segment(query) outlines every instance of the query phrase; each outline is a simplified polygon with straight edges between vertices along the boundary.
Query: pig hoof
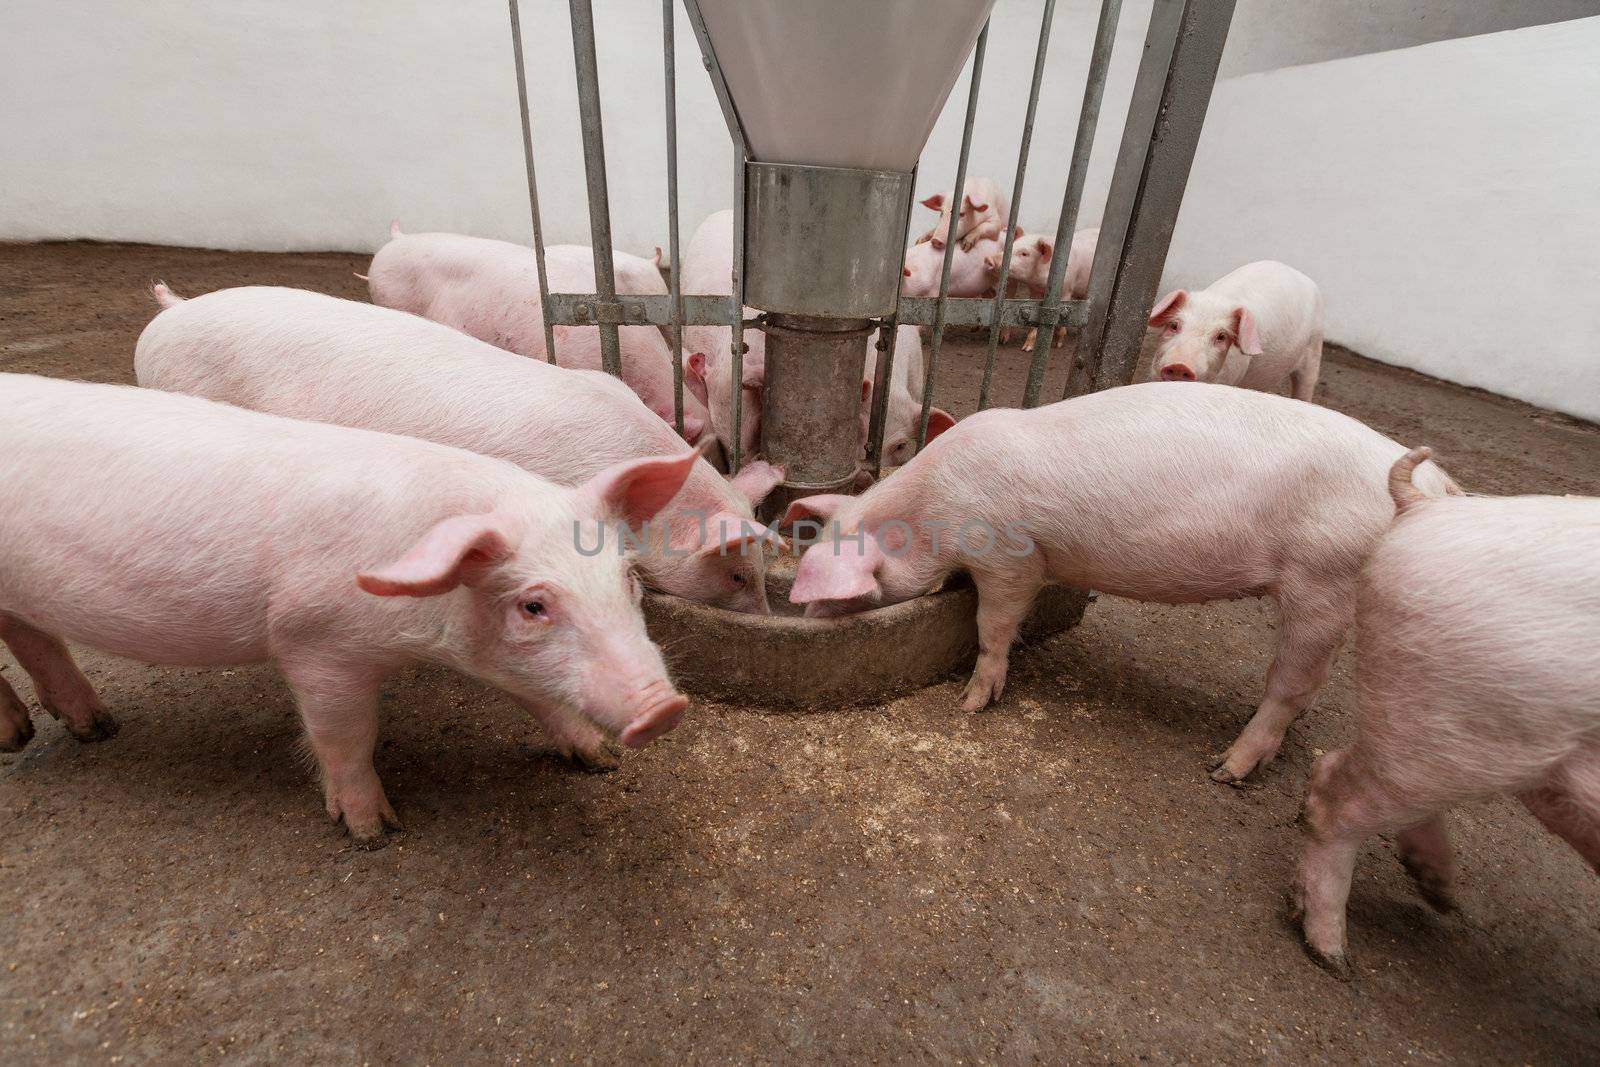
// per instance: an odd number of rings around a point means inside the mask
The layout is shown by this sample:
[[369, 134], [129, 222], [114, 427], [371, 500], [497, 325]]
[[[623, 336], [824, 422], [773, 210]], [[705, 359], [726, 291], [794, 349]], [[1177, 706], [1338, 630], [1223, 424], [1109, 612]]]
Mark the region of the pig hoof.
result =
[[30, 718], [25, 717], [19, 720], [0, 724], [0, 752], [10, 753], [19, 752], [30, 742], [34, 735], [34, 728]]
[[1441, 914], [1449, 914], [1456, 911], [1458, 907], [1448, 880], [1432, 867], [1410, 856], [1401, 855], [1401, 862], [1411, 877], [1419, 894], [1428, 905]]
[[118, 734], [119, 726], [109, 713], [102, 710], [95, 712], [89, 722], [82, 727], [68, 720], [67, 729], [77, 741], [91, 743], [110, 739]]
[[1210, 773], [1210, 780], [1242, 789], [1247, 787], [1246, 778], [1249, 772], [1248, 770], [1242, 774], [1236, 773], [1228, 767], [1225, 759], [1219, 758], [1213, 762], [1213, 768]]
[[619, 750], [609, 745], [602, 745], [561, 754], [581, 770], [592, 773], [603, 773], [618, 770], [621, 765], [621, 754]]
[[1000, 689], [984, 681], [972, 679], [962, 693], [963, 700], [962, 707], [965, 712], [979, 712], [1000, 696]]
[[1340, 981], [1349, 982], [1352, 977], [1352, 968], [1347, 956], [1342, 950], [1323, 951], [1308, 941], [1305, 944], [1308, 955], [1315, 963]]

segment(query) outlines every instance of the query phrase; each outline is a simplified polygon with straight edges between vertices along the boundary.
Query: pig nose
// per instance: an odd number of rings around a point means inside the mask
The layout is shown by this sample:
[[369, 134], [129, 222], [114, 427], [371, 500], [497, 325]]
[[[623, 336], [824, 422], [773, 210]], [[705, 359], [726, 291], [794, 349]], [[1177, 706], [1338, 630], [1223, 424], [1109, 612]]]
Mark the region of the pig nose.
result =
[[672, 730], [678, 723], [689, 703], [688, 698], [665, 685], [661, 685], [646, 709], [633, 720], [620, 734], [620, 743], [629, 748], [641, 748]]
[[1197, 376], [1194, 371], [1186, 365], [1181, 363], [1173, 363], [1162, 367], [1159, 373], [1161, 379], [1171, 381], [1195, 381]]

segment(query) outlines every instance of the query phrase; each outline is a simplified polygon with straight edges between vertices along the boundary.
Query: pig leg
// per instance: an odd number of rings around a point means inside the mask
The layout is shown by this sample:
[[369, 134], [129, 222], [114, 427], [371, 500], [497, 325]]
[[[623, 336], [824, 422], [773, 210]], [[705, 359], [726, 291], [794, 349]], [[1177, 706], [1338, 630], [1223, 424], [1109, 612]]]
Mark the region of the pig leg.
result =
[[0, 637], [32, 679], [41, 705], [54, 717], [63, 722], [70, 733], [79, 741], [90, 742], [108, 739], [116, 734], [118, 727], [89, 682], [77, 667], [63, 642], [11, 615], [0, 614]]
[[1447, 829], [1442, 814], [1436, 814], [1425, 820], [1404, 829], [1397, 835], [1397, 844], [1402, 864], [1413, 879], [1419, 893], [1430, 906], [1442, 913], [1453, 912], [1456, 907], [1452, 891], [1454, 876], [1454, 862]]
[[20, 752], [32, 738], [34, 730], [27, 707], [15, 691], [4, 678], [0, 675], [0, 752]]
[[964, 711], [978, 711], [1001, 696], [1006, 681], [1010, 648], [1043, 583], [1042, 569], [1035, 554], [1018, 561], [1030, 567], [1023, 573], [972, 572], [979, 598], [977, 617], [979, 656], [972, 675], [962, 694]]
[[1306, 839], [1291, 896], [1292, 917], [1300, 921], [1306, 946], [1315, 961], [1339, 977], [1348, 978], [1350, 969], [1346, 954], [1346, 910], [1355, 861], [1362, 843], [1368, 836], [1398, 822], [1414, 822], [1417, 817], [1385, 818], [1386, 800], [1353, 747], [1327, 754], [1314, 763], [1301, 819]]
[[553, 710], [526, 704], [527, 709], [538, 719], [550, 739], [553, 751], [563, 758], [575, 761], [586, 769], [594, 771], [616, 770], [620, 765], [618, 752], [601, 729], [578, 713], [564, 710]]
[[971, 251], [978, 241], [986, 238], [998, 240], [1003, 232], [1000, 220], [990, 216], [968, 231], [962, 238], [960, 243], [963, 250]]
[[312, 653], [291, 653], [280, 658], [285, 676], [294, 692], [307, 740], [321, 773], [327, 813], [336, 822], [342, 821], [353, 838], [360, 842], [377, 842], [387, 827], [400, 828], [400, 823], [386, 798], [372, 761], [379, 730], [378, 698], [382, 675], [367, 666], [356, 667]]
[[1067, 327], [1063, 326], [1059, 326], [1055, 329], [1052, 344], [1052, 348], [1059, 348], [1063, 347], [1067, 338]]
[[1320, 331], [1313, 335], [1298, 365], [1290, 375], [1290, 394], [1293, 398], [1309, 402], [1313, 401], [1314, 391], [1319, 376], [1323, 342]]
[[1025, 352], [1032, 352], [1036, 346], [1038, 331], [1036, 327], [1030, 329], [1023, 343], [1021, 351]]
[[1519, 794], [1518, 798], [1540, 821], [1547, 829], [1564, 839], [1600, 874], [1600, 757], [1590, 757], [1584, 761], [1568, 767], [1563, 775], [1542, 787]]
[[1332, 589], [1308, 576], [1285, 575], [1278, 594], [1279, 625], [1274, 659], [1268, 672], [1265, 693], [1259, 709], [1227, 751], [1216, 760], [1210, 777], [1219, 782], [1237, 784], [1274, 757], [1290, 724], [1308, 706], [1327, 677], [1334, 654], [1349, 625], [1351, 613], [1347, 588]]

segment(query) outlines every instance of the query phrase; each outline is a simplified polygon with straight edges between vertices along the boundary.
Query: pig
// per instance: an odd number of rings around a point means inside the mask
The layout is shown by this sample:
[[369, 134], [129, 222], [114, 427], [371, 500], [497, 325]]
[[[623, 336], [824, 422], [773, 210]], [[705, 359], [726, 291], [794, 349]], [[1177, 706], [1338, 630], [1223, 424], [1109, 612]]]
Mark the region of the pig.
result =
[[[812, 496], [793, 502], [783, 522], [820, 521], [832, 532], [802, 555], [790, 596], [812, 615], [831, 615], [902, 601], [933, 590], [954, 573], [969, 572], [977, 588], [980, 656], [963, 696], [965, 709], [978, 710], [1002, 694], [1011, 644], [1040, 587], [1057, 582], [1151, 602], [1186, 603], [1253, 596], [1272, 596], [1279, 612], [1277, 647], [1260, 709], [1212, 770], [1215, 780], [1237, 784], [1276, 754], [1287, 728], [1319, 689], [1353, 614], [1353, 594], [1360, 563], [1387, 527], [1392, 512], [1384, 477], [1402, 447], [1346, 415], [1271, 395], [1204, 384], [1155, 382], [1117, 388], [1029, 410], [987, 409], [947, 430], [902, 469], [858, 497]], [[1422, 490], [1434, 495], [1458, 490], [1443, 471], [1429, 463], [1417, 471]]]
[[[1010, 202], [991, 178], [976, 177], [967, 179], [963, 187], [963, 193], [955, 235], [964, 250], [971, 252], [979, 240], [1002, 238], [1008, 224]], [[942, 248], [949, 230], [951, 203], [949, 194], [940, 192], [921, 200], [922, 205], [939, 212], [939, 219], [933, 227], [917, 239], [917, 243], [931, 243], [936, 248]]]
[[[140, 385], [191, 394], [281, 415], [418, 437], [501, 458], [562, 485], [577, 485], [619, 461], [680, 452], [679, 438], [620, 381], [601, 372], [573, 370], [519, 357], [434, 322], [390, 309], [289, 288], [244, 286], [183, 300], [158, 283], [153, 294], [164, 309], [147, 325], [136, 346], [135, 371]], [[641, 547], [638, 567], [651, 588], [736, 611], [768, 613], [762, 543], [776, 539], [754, 520], [752, 507], [782, 478], [781, 470], [761, 462], [747, 465], [731, 485], [701, 458], [659, 519], [669, 535]]]
[[[999, 262], [1003, 247], [999, 241], [982, 238], [969, 251], [958, 247], [953, 255], [948, 295], [954, 297], [991, 297], [995, 295]], [[903, 268], [902, 295], [910, 297], [937, 297], [943, 268], [944, 251], [928, 242], [915, 244], [907, 251]]]
[[[731, 325], [691, 325], [684, 328], [685, 347], [691, 350], [687, 371], [704, 391], [712, 433], [725, 450], [731, 451], [735, 440], [733, 411], [735, 394], [731, 371]], [[733, 213], [731, 209], [712, 213], [697, 227], [682, 258], [680, 291], [685, 294], [729, 296], [732, 291], [733, 244]], [[743, 331], [744, 346], [739, 394], [742, 398], [737, 440], [742, 459], [755, 456], [759, 448], [761, 404], [764, 385], [764, 335], [758, 328]], [[747, 320], [757, 315], [757, 310], [747, 307], [742, 310]]]
[[1538, 496], [1434, 498], [1412, 484], [1429, 450], [1416, 449], [1395, 462], [1390, 482], [1397, 518], [1373, 551], [1361, 575], [1357, 620], [1357, 735], [1351, 746], [1323, 755], [1313, 766], [1302, 818], [1304, 848], [1291, 898], [1312, 958], [1341, 977], [1349, 977], [1345, 912], [1355, 862], [1365, 838], [1393, 830], [1401, 859], [1427, 903], [1444, 912], [1453, 909], [1454, 865], [1443, 814], [1448, 807], [1497, 794], [1512, 794], [1600, 873], [1600, 627], [1600, 499]]
[[1201, 291], [1176, 290], [1162, 297], [1149, 314], [1149, 325], [1162, 331], [1153, 364], [1154, 376], [1171, 381], [1201, 381], [1274, 392], [1288, 384], [1290, 396], [1311, 402], [1321, 366], [1324, 314], [1321, 292], [1311, 279], [1289, 266], [1273, 261], [1256, 261], [1240, 267]]
[[[909, 462], [916, 451], [915, 443], [920, 417], [925, 378], [920, 332], [915, 326], [902, 325], [897, 328], [888, 404], [886, 408], [881, 455], [882, 465], [897, 467]], [[877, 352], [875, 339], [871, 339], [865, 364], [862, 394], [863, 406], [860, 421], [860, 437], [864, 451], [868, 443], [873, 390], [876, 380]], [[931, 441], [956, 423], [954, 417], [941, 408], [931, 407], [926, 440]]]
[[[433, 319], [499, 347], [536, 359], [547, 359], [536, 265], [531, 249], [513, 243], [445, 233], [403, 234], [395, 223], [390, 240], [374, 257], [367, 276], [372, 303]], [[651, 326], [622, 326], [618, 330], [622, 378], [663, 421], [673, 422], [675, 406], [674, 372], [671, 351], [658, 328]], [[560, 244], [546, 249], [547, 278], [552, 292], [590, 292], [596, 286], [591, 248]], [[602, 360], [599, 328], [554, 325], [557, 364], [570, 368], [601, 369]], [[650, 261], [616, 252], [618, 293], [658, 294], [665, 291], [659, 272]], [[710, 421], [703, 405], [689, 391], [684, 398], [684, 437], [697, 442]]]
[[[1033, 298], [1042, 299], [1047, 295], [1049, 275], [1052, 268], [1055, 239], [1053, 235], [1019, 233], [1015, 239], [1009, 276], [1024, 285]], [[1064, 300], [1081, 300], [1087, 297], [1089, 280], [1099, 233], [1099, 226], [1078, 230], [1073, 237], [1063, 278], [1060, 298]], [[1038, 331], [1035, 327], [1029, 331], [1021, 350], [1027, 352], [1034, 351]], [[1053, 334], [1052, 347], [1059, 348], [1065, 341], [1066, 327], [1057, 327]], [[995, 267], [997, 271], [999, 260], [996, 256]]]
[[[373, 766], [383, 679], [402, 665], [425, 663], [449, 666], [507, 692], [579, 758], [604, 760], [610, 733], [636, 748], [672, 729], [686, 708], [645, 629], [627, 557], [578, 550], [584, 524], [647, 521], [679, 491], [697, 453], [649, 457], [610, 467], [575, 489], [560, 487], [501, 460], [406, 437], [294, 420], [161, 391], [0, 374], [7, 415], [0, 425], [0, 636], [32, 679], [41, 703], [83, 741], [113, 733], [112, 716], [72, 660], [63, 640], [147, 663], [203, 667], [274, 661], [287, 679], [322, 777], [327, 812], [358, 840], [373, 841], [398, 822]], [[0, 748], [25, 745], [32, 727], [17, 692], [0, 680]]]

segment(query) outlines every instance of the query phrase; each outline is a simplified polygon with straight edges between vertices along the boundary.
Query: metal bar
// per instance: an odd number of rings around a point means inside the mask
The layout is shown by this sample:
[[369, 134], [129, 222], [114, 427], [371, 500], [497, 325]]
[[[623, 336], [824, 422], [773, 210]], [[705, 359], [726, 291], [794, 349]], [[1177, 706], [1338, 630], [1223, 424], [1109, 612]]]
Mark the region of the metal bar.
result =
[[531, 134], [531, 128], [518, 0], [508, 0], [527, 182], [532, 224], [533, 246], [540, 297], [542, 325], [548, 363], [556, 363], [556, 356], [552, 322], [549, 315], [549, 292]]
[[[606, 322], [622, 325], [672, 327], [676, 307], [671, 295], [620, 295], [616, 303], [602, 303], [597, 294], [550, 293], [547, 310], [551, 322], [561, 325], [591, 326]], [[742, 309], [732, 296], [681, 293], [683, 325], [727, 325]], [[950, 298], [943, 303], [943, 325], [957, 327], [988, 327], [995, 319], [995, 302], [988, 298]], [[936, 297], [902, 297], [896, 317], [899, 325], [933, 326], [939, 319], [941, 304]], [[1004, 326], [1037, 326], [1041, 321], [1043, 300], [1012, 298], [1003, 301], [999, 318]], [[1060, 302], [1058, 325], [1081, 326], [1087, 319], [1087, 300], [1069, 300]]]
[[[947, 231], [939, 291], [931, 327], [929, 356], [927, 362], [921, 409], [917, 425], [916, 448], [919, 453], [926, 442], [934, 392], [935, 378], [949, 306], [948, 292], [954, 252], [957, 212], [953, 212], [952, 221]], [[987, 19], [974, 46], [968, 98], [955, 182], [956, 196], [962, 195], [967, 170], [989, 28]], [[918, 321], [901, 317], [900, 321]]]
[[674, 394], [674, 428], [681, 437], [684, 433], [684, 375], [682, 341], [683, 327], [683, 307], [679, 256], [680, 250], [675, 77], [675, 40], [673, 6], [674, 0], [663, 0], [663, 24], [669, 241], [672, 355]]
[[[895, 310], [882, 322], [874, 378], [873, 403], [869, 420], [867, 458], [874, 480], [881, 475], [882, 447], [887, 418], [888, 397], [893, 374], [899, 318], [899, 305], [903, 295], [903, 270], [896, 275]], [[899, 234], [898, 248], [905, 249], [909, 233], [911, 204], [907, 202]], [[917, 168], [913, 166], [909, 186], [914, 191]]]
[[744, 210], [747, 175], [745, 166], [749, 155], [743, 125], [719, 64], [697, 0], [683, 0], [686, 12], [701, 50], [703, 64], [711, 79], [733, 144], [736, 170], [734, 186], [734, 232], [733, 267], [730, 288], [734, 303], [726, 322], [730, 321], [730, 373], [732, 380], [733, 440], [727, 444], [730, 473], [737, 473], [742, 463], [740, 438], [742, 434], [743, 405], [744, 253]]
[[1029, 370], [1022, 403], [1025, 409], [1037, 405], [1059, 315], [1061, 291], [1067, 268], [1103, 96], [1105, 80], [1114, 44], [1122, 0], [1103, 0], [1095, 39], [1088, 69], [1078, 125], [1055, 240], [1055, 249], [1040, 315], [1033, 357]]
[[1131, 382], [1210, 98], [1236, 0], [1156, 0], [1108, 197], [1090, 283], [1088, 324], [1080, 334], [1066, 392], [1069, 396]]
[[[577, 81], [595, 277], [600, 302], [614, 303], [616, 299], [615, 279], [594, 28], [591, 0], [569, 0]], [[617, 325], [603, 322], [599, 327], [603, 370], [620, 378], [621, 370]]]
[[732, 409], [732, 441], [728, 443], [729, 472], [736, 475], [742, 467], [743, 376], [744, 332], [744, 219], [747, 172], [745, 164], [747, 160], [741, 136], [735, 163], [736, 169], [734, 195], [731, 294], [734, 299], [730, 336], [730, 366]]
[[[1054, 10], [1055, 0], [1045, 0], [1030, 90], [1020, 144], [1009, 215], [1006, 221], [1004, 248], [996, 284], [996, 304], [1004, 300], [1015, 236], [1015, 228], [1012, 222], [1020, 214], [1020, 203], [1036, 114]], [[978, 408], [984, 411], [988, 406], [999, 335], [1002, 328], [997, 316], [990, 326], [984, 371], [980, 388]]]

